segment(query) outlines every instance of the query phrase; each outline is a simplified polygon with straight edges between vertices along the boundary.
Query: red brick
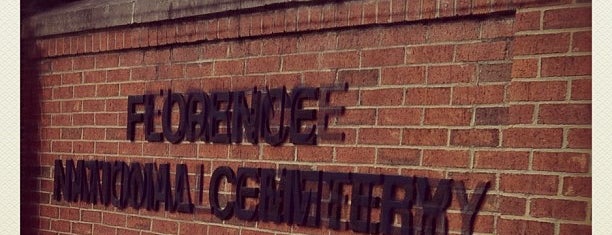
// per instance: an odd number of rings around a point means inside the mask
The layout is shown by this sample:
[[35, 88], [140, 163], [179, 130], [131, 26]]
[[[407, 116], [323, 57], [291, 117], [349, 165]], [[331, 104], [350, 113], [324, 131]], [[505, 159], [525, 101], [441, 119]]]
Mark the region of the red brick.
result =
[[590, 6], [589, 7], [573, 8], [567, 8], [548, 10], [544, 12], [543, 23], [544, 30], [545, 29], [574, 28], [583, 27], [591, 27], [592, 15], [592, 10]]
[[402, 141], [402, 145], [419, 146], [446, 146], [448, 137], [448, 129], [404, 129]]
[[448, 22], [443, 23], [435, 24], [428, 28], [428, 41], [431, 42], [456, 41], [463, 41], [478, 38], [480, 33], [480, 26], [479, 22], [472, 20], [469, 21], [463, 20], [462, 21]]
[[514, 38], [513, 53], [516, 55], [526, 55], [545, 54], [567, 52], [569, 48], [570, 38], [570, 33], [558, 33], [556, 34], [548, 34], [530, 35], [518, 36]]
[[531, 221], [523, 220], [501, 219], [498, 221], [497, 230], [500, 235], [526, 234], [550, 235], [554, 234], [554, 224], [545, 222]]
[[74, 73], [62, 74], [61, 83], [63, 85], [67, 85], [78, 84], [82, 83], [82, 77], [83, 77], [81, 72], [76, 72], [78, 73]]
[[73, 63], [73, 69], [76, 70], [93, 69], [94, 67], [95, 61], [95, 57], [91, 56], [80, 56], [82, 57], [78, 57], [74, 58]]
[[508, 47], [507, 42], [503, 41], [497, 42], [486, 42], [466, 44], [458, 45], [457, 50], [456, 61], [475, 61], [498, 60], [502, 60], [506, 58]]
[[122, 214], [110, 213], [106, 212], [104, 213], [103, 214], [103, 224], [114, 226], [125, 226], [126, 222], [126, 215]]
[[587, 234], [591, 234], [593, 233], [591, 224], [561, 224], [560, 226], [560, 230], [559, 234], [562, 235]]
[[537, 217], [541, 217], [572, 220], [579, 221], [584, 221], [586, 217], [587, 213], [587, 203], [580, 201], [561, 200], [555, 199], [541, 199], [537, 198], [531, 200], [531, 216]]
[[405, 55], [404, 48], [388, 48], [384, 49], [363, 50], [361, 56], [361, 67], [385, 66], [396, 65], [404, 63], [404, 57]]
[[562, 194], [566, 196], [571, 196], [592, 197], [592, 177], [563, 177], [563, 185]]
[[515, 20], [511, 18], [504, 18], [500, 19], [496, 19], [484, 21], [482, 24], [481, 34], [481, 38], [489, 38], [512, 37], [514, 34], [514, 26]]
[[94, 85], [85, 85], [83, 86], [74, 86], [74, 97], [77, 98], [91, 97], [95, 97], [95, 92], [96, 86]]
[[59, 58], [61, 59], [56, 59], [52, 60], [51, 65], [52, 71], [56, 72], [63, 71], [68, 71], [72, 70], [72, 59], [70, 58]]
[[130, 69], [118, 69], [114, 70], [108, 70], [107, 73], [107, 82], [113, 82], [126, 81], [130, 80]]
[[443, 87], [429, 87], [425, 88], [410, 88], [406, 89], [406, 94], [405, 103], [408, 105], [431, 105], [446, 104], [450, 104], [450, 99], [451, 89]]
[[[202, 234], [206, 234], [208, 230], [208, 225], [203, 224], [199, 224], [191, 222], [186, 222], [188, 223], [180, 223], [179, 228], [179, 234], [184, 235]], [[243, 233], [244, 235], [244, 231], [243, 229]]]
[[526, 203], [527, 205], [526, 199], [506, 196], [499, 196], [498, 201], [499, 206], [498, 211], [501, 213], [508, 215], [525, 215], [526, 209]]
[[92, 224], [82, 223], [78, 223], [72, 222], [72, 228], [71, 232], [77, 234], [92, 234], [92, 230], [93, 226]]
[[343, 51], [341, 52], [330, 52], [321, 54], [320, 61], [320, 65], [322, 69], [329, 68], [353, 68], [359, 66], [359, 53], [355, 51]]
[[540, 104], [539, 119], [539, 123], [548, 124], [591, 124], [591, 104]]
[[542, 101], [563, 100], [565, 99], [566, 93], [567, 82], [561, 81], [544, 81], [540, 82], [513, 82], [509, 85], [508, 90], [508, 97], [510, 101]]
[[96, 142], [95, 151], [95, 153], [104, 154], [117, 154], [118, 150], [118, 143], [102, 142]]
[[588, 56], [572, 56], [558, 57], [542, 58], [542, 64], [541, 73], [542, 77], [559, 76], [566, 76], [587, 75], [591, 74], [592, 59], [590, 55]]
[[156, 232], [169, 234], [170, 233], [176, 233], [178, 230], [178, 223], [173, 221], [161, 220], [156, 219], [152, 220], [152, 227], [151, 231]]
[[127, 219], [127, 227], [132, 228], [134, 228], [144, 230], [150, 230], [151, 226], [151, 219], [143, 217], [132, 216], [128, 216]]
[[577, 32], [573, 33], [572, 37], [572, 42], [571, 51], [574, 52], [591, 52], [592, 50], [592, 35], [591, 31], [585, 31], [583, 32]]
[[101, 85], [97, 85], [96, 90], [97, 91], [96, 95], [99, 97], [106, 97], [117, 96], [119, 93], [119, 88], [118, 84], [99, 84]]
[[65, 220], [52, 220], [51, 223], [51, 230], [61, 232], [70, 232], [70, 222]]
[[374, 125], [376, 120], [376, 109], [346, 109], [344, 114], [338, 118], [338, 125]]
[[500, 189], [504, 192], [517, 193], [539, 194], [544, 195], [556, 195], [559, 181], [557, 176], [544, 175], [528, 174], [502, 174], [500, 180]]
[[243, 74], [244, 68], [244, 61], [242, 60], [232, 60], [230, 61], [215, 61], [214, 64], [214, 75], [236, 75]]
[[332, 162], [333, 158], [333, 147], [311, 146], [297, 146], [297, 160], [301, 162], [315, 162], [319, 163], [324, 162]]
[[343, 31], [338, 33], [338, 49], [352, 49], [369, 48], [376, 47], [380, 43], [381, 39], [381, 28], [369, 28], [371, 29], [357, 30]]
[[591, 100], [592, 98], [592, 80], [590, 79], [580, 79], [578, 80], [572, 80], [571, 83], [571, 99], [574, 100]]
[[169, 49], [164, 49], [160, 50], [153, 50], [145, 51], [144, 56], [144, 63], [147, 64], [154, 64], [169, 63], [170, 61], [170, 57], [171, 53]]
[[140, 51], [137, 51], [133, 52], [123, 53], [119, 55], [119, 65], [122, 66], [133, 66], [142, 65], [144, 58], [144, 53]]
[[539, 11], [532, 11], [528, 12], [517, 12], [515, 18], [515, 25], [516, 31], [536, 30], [540, 29], [540, 22], [541, 12]]
[[201, 63], [189, 64], [185, 65], [185, 77], [188, 78], [196, 78], [207, 77], [212, 75], [213, 67], [213, 63], [211, 62], [205, 62]]
[[361, 128], [359, 131], [359, 138], [358, 143], [363, 144], [373, 144], [394, 145], [399, 145], [400, 141], [400, 129], [365, 128]]
[[295, 148], [290, 146], [278, 146], [274, 147], [270, 146], [264, 146], [263, 148], [263, 152], [262, 159], [267, 160], [272, 160], [289, 161], [293, 161], [295, 157], [294, 155], [295, 151]]
[[471, 109], [467, 108], [426, 108], [425, 111], [424, 120], [424, 124], [429, 125], [443, 125], [454, 126], [469, 125], [471, 118]]
[[[462, 171], [458, 172], [450, 171], [448, 173], [448, 177], [456, 181], [456, 182], [460, 182], [464, 183], [466, 189], [475, 189], [479, 184], [483, 183], [488, 182], [492, 185], [497, 185], [496, 178], [497, 177], [495, 173], [488, 173], [466, 172]], [[488, 205], [490, 204], [486, 198], [483, 203], [482, 211], [494, 211], [494, 205]], [[453, 205], [450, 206], [453, 207]], [[493, 204], [495, 203], [490, 203]]]
[[450, 144], [458, 146], [470, 146], [483, 147], [485, 146], [494, 147], [499, 145], [499, 131], [496, 129], [459, 129], [457, 130], [451, 130]]
[[378, 149], [377, 164], [400, 165], [410, 165], [415, 166], [419, 165], [420, 159], [420, 150], [416, 149], [403, 149], [382, 148]]
[[158, 66], [158, 77], [163, 79], [164, 78], [184, 78], [184, 65], [180, 64], [174, 64], [172, 65], [162, 65]]
[[559, 172], [564, 172], [585, 173], [589, 172], [590, 155], [585, 153], [556, 152], [535, 152], [533, 155], [533, 169], [537, 170]]
[[561, 147], [563, 139], [563, 133], [562, 129], [554, 128], [511, 128], [503, 131], [503, 141], [502, 145], [506, 147], [515, 147], [538, 148], [557, 148]]
[[511, 77], [514, 78], [533, 78], [537, 76], [538, 70], [538, 66], [539, 60], [537, 59], [514, 59], [512, 65]]
[[[374, 163], [375, 159], [375, 148], [365, 147], [337, 147], [336, 150], [336, 162], [356, 164], [354, 163], [365, 163], [369, 164]], [[359, 156], [357, 158], [354, 156]]]
[[379, 76], [379, 69], [365, 69], [363, 70], [344, 70], [338, 71], [337, 76], [339, 82], [347, 82], [352, 87], [373, 86], [378, 84]]
[[479, 66], [479, 70], [478, 79], [479, 82], [507, 82], [511, 80], [512, 76], [511, 74], [512, 70], [512, 63], [503, 63], [501, 64], [483, 64]]
[[298, 54], [296, 55], [289, 55], [283, 56], [283, 66], [282, 71], [295, 71], [314, 70], [318, 68], [319, 60], [319, 54]]
[[93, 233], [96, 234], [115, 234], [117, 229], [113, 227], [103, 225], [95, 224], [94, 223]]
[[317, 51], [317, 52], [330, 50], [336, 48], [336, 41], [337, 37], [335, 33], [326, 33], [322, 34], [312, 34], [304, 35], [298, 39], [297, 50], [299, 52], [313, 51]]
[[119, 64], [119, 58], [118, 54], [102, 54], [104, 55], [99, 55], [95, 57], [96, 68], [102, 68], [117, 67]]
[[469, 167], [469, 152], [462, 150], [423, 150], [423, 166], [446, 167]]
[[175, 62], [189, 61], [193, 61], [198, 59], [200, 54], [199, 47], [181, 47], [177, 48], [173, 48], [171, 52], [171, 60]]
[[274, 56], [270, 57], [262, 57], [247, 59], [246, 62], [246, 73], [257, 73], [272, 72], [276, 72], [280, 71], [280, 57]]
[[227, 57], [229, 49], [228, 44], [224, 42], [218, 42], [220, 43], [204, 44], [201, 50], [202, 56], [201, 54], [202, 59], [216, 59], [223, 58]]
[[53, 99], [66, 99], [73, 98], [73, 87], [55, 87], [57, 88], [53, 88]]
[[[382, 46], [405, 45], [419, 44], [425, 42], [427, 33], [426, 32], [427, 29], [421, 24], [415, 24], [413, 25], [398, 25], [394, 27], [383, 28], [380, 33], [381, 35], [380, 42]], [[401, 12], [403, 13], [403, 8]], [[394, 6], [395, 10], [395, 4]], [[403, 20], [403, 15], [402, 16]]]
[[468, 83], [473, 81], [475, 77], [475, 66], [471, 65], [461, 64], [463, 65], [454, 65], [436, 66], [432, 66], [428, 67], [427, 84], [438, 84], [461, 83]]
[[425, 67], [417, 66], [411, 66], [407, 67], [401, 67], [383, 68], [381, 74], [381, 83], [384, 85], [392, 85], [415, 84], [421, 84], [425, 82]]
[[498, 85], [491, 85], [489, 86], [479, 86], [459, 87], [455, 87], [453, 93], [453, 97], [452, 104], [488, 104], [503, 103], [504, 97], [504, 86]]
[[380, 107], [378, 117], [378, 125], [397, 125], [401, 126], [410, 125], [416, 125], [420, 124], [422, 113], [421, 109], [417, 108], [391, 108], [387, 109], [381, 108]]
[[529, 165], [529, 152], [507, 151], [477, 151], [475, 154], [475, 168], [493, 169], [512, 170], [526, 170]]
[[592, 147], [592, 134], [591, 129], [590, 129], [573, 128], [569, 130], [567, 140], [568, 138], [568, 147], [570, 148], [587, 149], [591, 149]]
[[435, 45], [431, 46], [425, 46], [409, 47], [406, 49], [407, 55], [406, 62], [409, 64], [434, 63], [451, 62], [453, 59], [454, 49], [454, 45]]
[[267, 75], [265, 76], [267, 83], [268, 86], [273, 87], [280, 87], [284, 86], [289, 87], [295, 87], [300, 85], [301, 83], [301, 79], [300, 74], [296, 73], [292, 73], [294, 74], [277, 74]]
[[402, 89], [380, 89], [378, 90], [365, 90], [361, 91], [361, 105], [368, 106], [379, 106], [398, 105], [402, 105], [403, 93], [404, 93]]

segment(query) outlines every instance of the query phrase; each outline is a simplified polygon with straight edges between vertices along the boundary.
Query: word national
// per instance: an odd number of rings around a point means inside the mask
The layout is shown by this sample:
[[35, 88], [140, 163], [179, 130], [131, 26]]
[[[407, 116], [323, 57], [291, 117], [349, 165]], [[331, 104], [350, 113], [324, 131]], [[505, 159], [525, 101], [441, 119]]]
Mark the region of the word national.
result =
[[[479, 211], [490, 182], [478, 183], [469, 201], [463, 182], [450, 179], [429, 179], [425, 177], [315, 171], [240, 167], [236, 171], [226, 166], [220, 166], [213, 171], [208, 186], [210, 212], [223, 221], [235, 217], [241, 220], [292, 224], [309, 227], [320, 227], [325, 223], [328, 228], [335, 230], [350, 230], [361, 233], [406, 234], [445, 234], [448, 224], [446, 212], [454, 193], [459, 204], [461, 216], [462, 234], [471, 234], [475, 217]], [[107, 205], [111, 204], [120, 209], [128, 207], [158, 211], [162, 202], [167, 212], [193, 213], [194, 205], [191, 199], [186, 164], [177, 164], [173, 184], [170, 177], [170, 164], [147, 163], [143, 165], [137, 162], [127, 163], [120, 161], [111, 162], [92, 160], [78, 160], [75, 167], [74, 160], [67, 160], [64, 168], [61, 160], [55, 160], [53, 198], [58, 201], [80, 202]], [[205, 187], [196, 187], [201, 199]], [[198, 176], [202, 178], [204, 168], [200, 164]], [[431, 193], [430, 182], [435, 182], [435, 193]], [[228, 192], [223, 188], [232, 188]]]
[[[170, 90], [159, 92], [163, 99], [163, 110], [154, 110], [156, 94], [136, 95], [128, 96], [127, 115], [127, 139], [134, 142], [136, 125], [144, 122], [144, 139], [150, 142], [162, 142], [166, 140], [172, 143], [178, 143], [185, 139], [191, 142], [200, 141], [216, 143], [242, 143], [244, 134], [247, 141], [253, 144], [257, 144], [261, 138], [270, 145], [276, 146], [286, 142], [288, 137], [291, 143], [298, 145], [316, 145], [317, 138], [330, 139], [344, 138], [342, 133], [327, 133], [328, 121], [331, 117], [341, 114], [345, 108], [341, 106], [330, 106], [330, 96], [332, 92], [348, 90], [348, 83], [317, 88], [309, 87], [297, 87], [289, 92], [285, 87], [261, 90], [254, 88], [250, 91], [220, 91], [208, 93], [201, 91], [193, 91], [186, 94], [174, 93]], [[162, 132], [156, 132], [154, 120], [155, 115], [161, 115], [161, 126]], [[176, 106], [178, 114], [178, 127], [173, 130], [172, 115]], [[314, 108], [304, 108], [304, 102], [318, 102], [318, 106]], [[144, 113], [137, 112], [138, 106], [144, 106]], [[309, 122], [314, 124], [302, 128], [303, 124]], [[246, 99], [250, 96], [250, 106]]]

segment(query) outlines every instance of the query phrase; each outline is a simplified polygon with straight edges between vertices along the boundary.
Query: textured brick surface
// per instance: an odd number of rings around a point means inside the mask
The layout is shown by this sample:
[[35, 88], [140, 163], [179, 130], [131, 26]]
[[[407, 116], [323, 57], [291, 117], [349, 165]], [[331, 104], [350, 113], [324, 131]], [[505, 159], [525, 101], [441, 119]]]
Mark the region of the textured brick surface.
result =
[[[30, 118], [40, 122], [40, 130], [35, 130], [38, 149], [36, 177], [36, 210], [31, 214], [40, 219], [34, 226], [42, 233], [117, 234], [274, 234], [279, 233], [334, 234], [341, 231], [262, 222], [255, 223], [234, 219], [223, 222], [208, 211], [208, 185], [204, 185], [204, 203], [197, 204], [194, 215], [129, 209], [123, 210], [83, 203], [57, 202], [51, 198], [53, 187], [53, 160], [71, 159], [188, 164], [192, 201], [196, 198], [196, 165], [204, 164], [204, 182], [210, 180], [211, 170], [219, 166], [285, 168], [445, 178], [463, 181], [470, 194], [478, 182], [489, 181], [491, 186], [475, 223], [475, 232], [490, 234], [583, 234], [591, 231], [591, 138], [592, 134], [591, 25], [590, 3], [581, 1], [540, 2], [531, 0], [517, 1], [420, 1], [374, 0], [280, 4], [270, 9], [264, 8], [123, 27], [115, 27], [37, 38], [40, 97], [40, 112]], [[346, 106], [344, 115], [330, 118], [330, 132], [344, 132], [345, 140], [320, 140], [317, 146], [295, 146], [287, 142], [276, 148], [267, 144], [154, 143], [144, 141], [144, 128], [138, 124], [134, 143], [125, 139], [127, 95], [158, 94], [161, 88], [184, 93], [194, 89], [208, 91], [258, 89], [306, 85], [319, 86], [348, 81], [349, 91], [331, 94], [330, 105]], [[457, 199], [454, 194], [447, 215], [450, 234], [462, 233]], [[307, 101], [304, 106], [315, 107], [318, 101]], [[341, 214], [348, 220], [349, 206]], [[158, 98], [154, 109], [163, 108]]]

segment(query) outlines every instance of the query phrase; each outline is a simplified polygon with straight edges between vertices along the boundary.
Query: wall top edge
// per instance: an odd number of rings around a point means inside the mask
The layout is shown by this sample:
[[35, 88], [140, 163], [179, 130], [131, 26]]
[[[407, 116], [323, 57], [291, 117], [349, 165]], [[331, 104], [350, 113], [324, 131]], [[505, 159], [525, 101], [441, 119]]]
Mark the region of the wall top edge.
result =
[[312, 2], [318, 0], [83, 0], [34, 15], [22, 23], [22, 38], [25, 30], [30, 36], [41, 37], [90, 30], [135, 24], [153, 22], [222, 13], [232, 11], [263, 7], [270, 5], [294, 2]]

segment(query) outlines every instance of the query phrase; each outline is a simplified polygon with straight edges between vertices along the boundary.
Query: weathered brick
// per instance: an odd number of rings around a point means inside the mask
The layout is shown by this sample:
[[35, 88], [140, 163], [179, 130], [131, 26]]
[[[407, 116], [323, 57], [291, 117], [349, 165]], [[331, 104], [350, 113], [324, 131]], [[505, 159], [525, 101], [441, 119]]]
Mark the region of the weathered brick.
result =
[[469, 125], [471, 118], [471, 109], [467, 108], [426, 108], [425, 111], [424, 120], [424, 124], [429, 125], [441, 125], [456, 126]]
[[475, 162], [474, 166], [477, 168], [494, 169], [523, 170], [526, 170], [529, 165], [529, 152], [509, 151], [476, 151], [474, 157], [475, 155]]
[[510, 101], [543, 101], [564, 100], [566, 95], [567, 82], [559, 81], [542, 81], [540, 82], [513, 82], [509, 85], [508, 90], [508, 97]]
[[406, 89], [406, 94], [405, 103], [408, 105], [429, 105], [446, 104], [450, 104], [450, 99], [451, 89], [444, 87], [431, 87], [431, 88], [428, 87], [424, 88], [410, 88]]
[[453, 91], [453, 97], [452, 104], [490, 104], [503, 103], [504, 97], [504, 86], [498, 85], [490, 85], [488, 86], [477, 86], [459, 87], [455, 87]]
[[592, 59], [590, 55], [588, 56], [574, 56], [558, 57], [542, 58], [542, 64], [541, 73], [542, 77], [559, 76], [567, 76], [586, 75], [590, 75], [592, 72]]
[[535, 152], [533, 155], [533, 168], [536, 170], [549, 171], [560, 172], [564, 172], [585, 173], [589, 171], [590, 159], [590, 155], [585, 153], [557, 152]]
[[506, 58], [507, 54], [508, 47], [508, 43], [504, 41], [499, 41], [497, 42], [485, 42], [466, 44], [462, 44], [457, 46], [456, 59], [458, 61], [475, 61], [498, 60], [502, 60]]
[[386, 66], [390, 66], [394, 65], [403, 64], [405, 55], [404, 48], [389, 48], [385, 49], [381, 49], [363, 50], [361, 53], [361, 67]]
[[583, 27], [590, 27], [592, 19], [591, 6], [587, 7], [573, 8], [565, 8], [548, 10], [544, 12], [543, 23], [544, 30], [545, 29], [574, 28]]
[[570, 33], [558, 33], [556, 34], [546, 34], [532, 35], [518, 36], [514, 38], [513, 53], [516, 55], [526, 55], [545, 54], [567, 52], [569, 48], [570, 38]]
[[459, 129], [455, 130], [451, 130], [450, 143], [451, 145], [462, 146], [474, 146], [481, 147], [485, 146], [494, 147], [499, 145], [499, 131], [496, 129]]
[[539, 117], [539, 123], [548, 124], [591, 124], [591, 104], [544, 104], [540, 106]]
[[505, 191], [503, 192], [520, 193], [540, 194], [544, 195], [556, 195], [558, 187], [559, 180], [557, 176], [546, 175], [528, 174], [502, 174], [500, 178], [500, 190]]
[[583, 221], [586, 217], [586, 209], [587, 203], [582, 201], [559, 200], [557, 199], [531, 199], [531, 215], [535, 217], [541, 217], [572, 220]]
[[533, 221], [524, 220], [516, 219], [500, 219], [498, 222], [498, 230], [501, 234], [505, 235], [516, 234], [531, 234], [550, 235], [554, 234], [554, 225], [553, 223]]
[[464, 64], [459, 65], [452, 65], [436, 66], [432, 66], [428, 67], [427, 76], [427, 84], [437, 84], [460, 83], [468, 83], [473, 81], [475, 77], [475, 66]]
[[361, 105], [370, 106], [374, 105], [375, 106], [381, 106], [400, 105], [402, 104], [403, 94], [404, 93], [402, 89], [379, 89], [377, 90], [369, 90], [361, 91]]
[[423, 166], [446, 167], [469, 167], [469, 152], [462, 150], [423, 150]]
[[502, 145], [506, 147], [517, 147], [540, 148], [557, 148], [561, 147], [563, 139], [562, 129], [554, 128], [510, 128], [502, 131], [503, 138]]
[[425, 83], [425, 67], [417, 66], [410, 66], [408, 67], [390, 67], [392, 68], [387, 67], [383, 68], [381, 72], [381, 83], [384, 85], [393, 85], [414, 84]]
[[402, 145], [419, 146], [446, 146], [448, 137], [448, 129], [416, 129], [410, 128], [408, 129], [404, 129], [402, 141]]

